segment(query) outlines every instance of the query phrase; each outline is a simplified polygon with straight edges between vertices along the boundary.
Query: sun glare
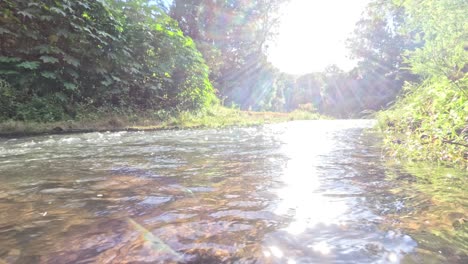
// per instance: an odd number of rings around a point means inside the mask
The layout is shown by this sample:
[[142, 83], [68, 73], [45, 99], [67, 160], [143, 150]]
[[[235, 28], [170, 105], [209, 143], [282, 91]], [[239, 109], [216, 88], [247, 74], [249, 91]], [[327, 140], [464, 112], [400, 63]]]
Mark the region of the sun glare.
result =
[[281, 13], [281, 20], [279, 28], [279, 34], [274, 43], [270, 45], [269, 59], [276, 67], [285, 72], [295, 74], [300, 74], [321, 71], [328, 65], [335, 64], [344, 70], [350, 70], [356, 63], [347, 57], [348, 53], [345, 46], [345, 41], [353, 29], [355, 24], [358, 20], [368, 0], [353, 0], [349, 1], [339, 0], [291, 0], [291, 2], [285, 5]]
[[283, 150], [288, 156], [289, 160], [284, 169], [283, 176], [284, 188], [278, 190], [277, 195], [281, 198], [281, 202], [278, 206], [275, 213], [280, 214], [286, 214], [294, 211], [294, 220], [284, 230], [293, 235], [299, 235], [309, 228], [313, 228], [320, 224], [327, 225], [334, 224], [338, 224], [340, 216], [346, 212], [347, 208], [346, 204], [340, 201], [334, 201], [317, 192], [322, 183], [319, 173], [316, 168], [322, 163], [322, 157], [333, 149], [333, 141], [327, 134], [328, 129], [339, 129], [335, 125], [326, 121], [322, 121], [320, 126], [313, 128], [305, 122], [297, 122], [289, 128], [283, 136], [284, 143]]

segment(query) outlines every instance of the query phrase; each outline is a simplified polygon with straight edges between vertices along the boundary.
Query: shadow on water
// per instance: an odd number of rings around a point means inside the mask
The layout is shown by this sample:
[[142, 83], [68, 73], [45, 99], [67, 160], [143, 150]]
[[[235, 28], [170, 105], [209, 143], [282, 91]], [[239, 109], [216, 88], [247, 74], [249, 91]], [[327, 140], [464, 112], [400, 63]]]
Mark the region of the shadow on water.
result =
[[236, 128], [217, 130], [165, 131], [146, 133], [95, 133], [79, 135], [46, 136], [0, 141], [0, 263], [396, 263], [467, 263], [467, 230], [466, 173], [450, 169], [432, 167], [426, 164], [390, 164], [382, 160], [379, 135], [366, 131], [375, 123], [365, 120], [295, 122], [252, 128]]

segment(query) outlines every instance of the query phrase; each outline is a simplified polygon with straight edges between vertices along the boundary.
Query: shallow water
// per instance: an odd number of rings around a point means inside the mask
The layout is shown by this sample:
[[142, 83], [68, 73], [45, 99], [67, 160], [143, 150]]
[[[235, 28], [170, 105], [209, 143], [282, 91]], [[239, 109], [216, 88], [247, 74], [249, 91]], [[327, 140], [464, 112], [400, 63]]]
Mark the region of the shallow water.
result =
[[369, 120], [326, 120], [320, 121], [301, 121], [247, 128], [234, 128], [215, 130], [183, 130], [179, 131], [98, 133], [47, 136], [0, 140], [0, 263], [468, 263], [466, 173], [452, 169], [436, 168], [426, 164], [391, 164], [382, 159], [379, 136], [366, 130], [375, 124]]

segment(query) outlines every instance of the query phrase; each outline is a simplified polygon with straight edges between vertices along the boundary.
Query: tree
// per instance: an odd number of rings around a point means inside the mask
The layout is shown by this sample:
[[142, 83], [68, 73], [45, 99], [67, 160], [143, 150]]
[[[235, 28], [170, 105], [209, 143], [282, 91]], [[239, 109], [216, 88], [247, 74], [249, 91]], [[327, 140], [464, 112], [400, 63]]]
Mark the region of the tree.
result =
[[309, 104], [318, 110], [321, 105], [321, 90], [324, 84], [322, 74], [318, 73], [311, 73], [309, 74], [305, 74], [295, 78], [291, 91], [289, 91], [287, 101], [287, 110], [293, 110], [298, 108], [302, 105]]
[[412, 72], [426, 78], [446, 78], [455, 82], [464, 78], [467, 72], [468, 54], [467, 50], [468, 30], [465, 22], [468, 15], [468, 2], [461, 0], [439, 0], [441, 1], [430, 0], [422, 2], [405, 0], [399, 0], [395, 2], [402, 4], [406, 9], [410, 15], [406, 26], [403, 32], [416, 32], [416, 37], [425, 44], [421, 48], [414, 50], [408, 49], [406, 53]]
[[82, 0], [78, 1], [64, 0], [29, 1], [25, 0], [6, 0], [0, 2], [0, 77], [9, 83], [8, 92], [5, 87], [0, 93], [11, 98], [11, 106], [0, 114], [3, 118], [34, 119], [50, 121], [64, 118], [63, 111], [72, 105], [85, 103], [97, 106], [129, 107], [133, 109], [169, 109], [174, 111], [199, 108], [207, 105], [214, 97], [213, 89], [208, 77], [208, 69], [201, 55], [196, 49], [194, 42], [183, 34], [176, 22], [156, 6], [143, 1], [114, 0], [100, 1]]
[[395, 96], [399, 93], [405, 81], [416, 81], [417, 77], [408, 70], [408, 66], [404, 59], [404, 53], [409, 50], [413, 50], [423, 44], [415, 38], [415, 32], [411, 31], [404, 32], [402, 29], [405, 25], [407, 18], [405, 7], [396, 3], [391, 0], [375, 0], [369, 3], [362, 17], [357, 23], [352, 37], [348, 40], [348, 44], [352, 57], [359, 60], [357, 72], [361, 89], [366, 89], [368, 94], [375, 96], [380, 94], [381, 98], [380, 100], [382, 105], [394, 100]]
[[[175, 0], [171, 8], [170, 15], [179, 22], [181, 28], [185, 34], [193, 38], [210, 68], [210, 78], [223, 96], [228, 96], [228, 101], [234, 99], [239, 92], [239, 87], [244, 83], [243, 79], [251, 77], [252, 72], [264, 71], [269, 67], [264, 61], [264, 52], [266, 48], [266, 43], [274, 34], [274, 30], [278, 22], [278, 15], [275, 10], [286, 0], [256, 0], [252, 1], [238, 0]], [[240, 102], [241, 98], [235, 98], [236, 104], [250, 105], [250, 103]]]
[[406, 16], [404, 7], [396, 4], [391, 0], [374, 0], [368, 4], [362, 18], [356, 24], [353, 36], [348, 41], [348, 46], [351, 52], [352, 57], [358, 59], [360, 68], [365, 71], [369, 71], [383, 75], [396, 75], [405, 65], [403, 61], [403, 52], [406, 50], [412, 50], [417, 46], [411, 32], [403, 33], [401, 30], [405, 23]]

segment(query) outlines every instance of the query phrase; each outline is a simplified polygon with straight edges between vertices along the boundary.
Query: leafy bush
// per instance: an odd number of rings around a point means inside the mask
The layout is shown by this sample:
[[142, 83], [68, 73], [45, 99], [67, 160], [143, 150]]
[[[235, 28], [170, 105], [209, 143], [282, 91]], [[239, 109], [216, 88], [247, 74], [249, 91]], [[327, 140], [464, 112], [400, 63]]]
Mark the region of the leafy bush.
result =
[[16, 109], [16, 113], [13, 117], [18, 120], [26, 120], [42, 122], [49, 122], [61, 120], [66, 117], [62, 107], [57, 103], [55, 98], [50, 96], [46, 97], [39, 97], [35, 96], [26, 104], [21, 104], [17, 105]]
[[[5, 0], [0, 2], [0, 76], [11, 85], [13, 92], [2, 92], [20, 106], [17, 113], [11, 113], [11, 106], [0, 113], [4, 117], [27, 119], [55, 120], [66, 116], [57, 114], [62, 107], [62, 112], [78, 103], [93, 101], [93, 106], [99, 107], [106, 105], [144, 109], [174, 108], [179, 111], [204, 107], [215, 99], [213, 89], [208, 79], [208, 69], [191, 39], [184, 36], [177, 23], [155, 6], [141, 1], [107, 0], [82, 0], [78, 1], [66, 0]], [[7, 100], [2, 93], [2, 100]]]
[[15, 113], [15, 106], [13, 100], [15, 96], [15, 92], [7, 81], [0, 79], [0, 121], [7, 118], [11, 118]]
[[406, 87], [407, 93], [405, 97], [400, 99], [392, 109], [380, 114], [381, 127], [387, 132], [385, 140], [394, 155], [405, 157], [414, 160], [427, 159], [445, 162], [451, 162], [461, 164], [466, 164], [468, 151], [468, 98], [453, 84], [448, 81], [440, 81], [436, 83], [428, 81], [419, 86], [408, 84]]

